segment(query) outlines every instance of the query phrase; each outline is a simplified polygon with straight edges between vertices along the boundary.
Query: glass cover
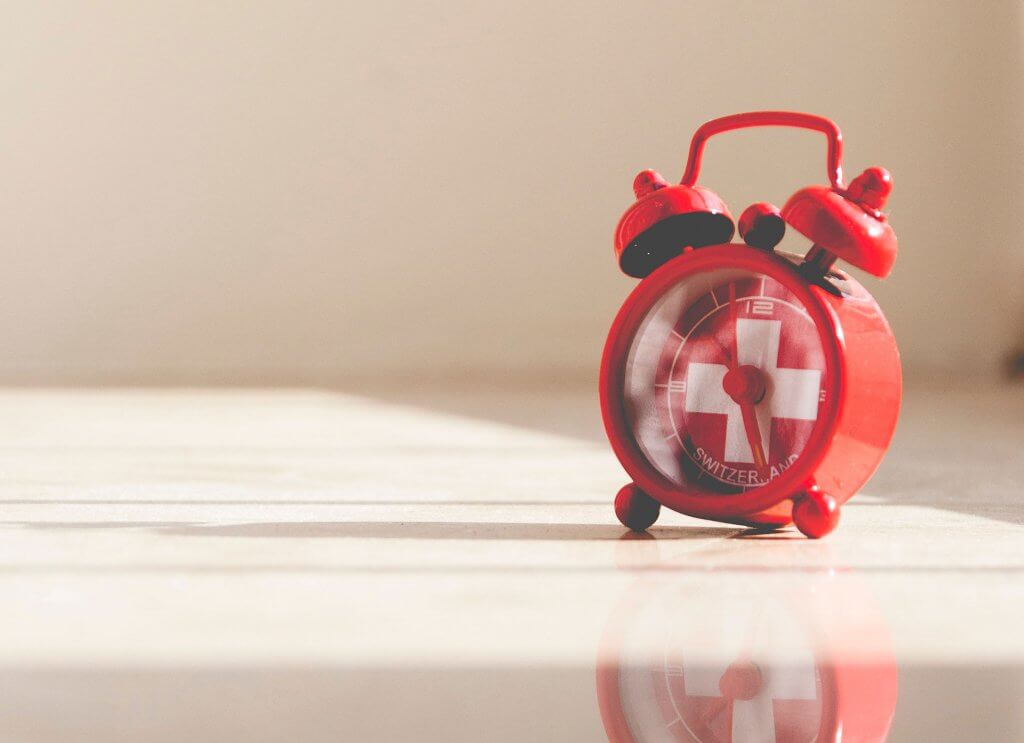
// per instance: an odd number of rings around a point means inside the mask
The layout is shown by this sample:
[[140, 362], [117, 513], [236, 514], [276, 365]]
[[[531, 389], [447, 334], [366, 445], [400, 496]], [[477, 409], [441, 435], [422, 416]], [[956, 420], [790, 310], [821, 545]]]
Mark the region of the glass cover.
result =
[[721, 269], [692, 275], [669, 289], [642, 320], [627, 357], [624, 397], [627, 421], [641, 450], [654, 467], [676, 485], [711, 494], [731, 494], [768, 484], [796, 461], [807, 444], [825, 397], [824, 385], [825, 353], [812, 318], [793, 293], [773, 278], [743, 270]]

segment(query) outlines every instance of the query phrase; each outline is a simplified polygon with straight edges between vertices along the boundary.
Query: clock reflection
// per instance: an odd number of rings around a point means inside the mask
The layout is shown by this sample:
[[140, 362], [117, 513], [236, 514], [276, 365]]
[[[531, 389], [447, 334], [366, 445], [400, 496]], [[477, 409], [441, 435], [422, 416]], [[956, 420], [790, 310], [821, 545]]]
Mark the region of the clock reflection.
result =
[[878, 607], [861, 578], [852, 573], [825, 568], [820, 570], [722, 571], [714, 576], [665, 568], [638, 580], [609, 619], [602, 643], [597, 678], [601, 716], [608, 738], [617, 743], [659, 741], [740, 742], [884, 741], [897, 703], [897, 673], [889, 636]]

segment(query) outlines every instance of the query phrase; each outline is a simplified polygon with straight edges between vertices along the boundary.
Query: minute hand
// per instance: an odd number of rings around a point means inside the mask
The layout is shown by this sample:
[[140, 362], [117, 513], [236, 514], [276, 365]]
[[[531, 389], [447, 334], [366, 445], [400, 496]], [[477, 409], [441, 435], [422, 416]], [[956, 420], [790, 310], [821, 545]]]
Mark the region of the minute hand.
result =
[[[755, 408], [755, 400], [759, 401], [761, 395], [752, 396], [753, 389], [757, 384], [743, 385], [744, 393], [734, 397], [735, 402], [739, 405], [743, 420], [745, 432], [754, 458], [755, 464], [760, 471], [767, 468], [767, 460], [763, 449], [761, 436]], [[740, 368], [738, 350], [738, 308], [735, 283], [731, 282], [729, 286], [730, 320], [732, 327], [732, 337], [731, 352], [729, 360], [729, 369], [732, 374], [737, 376], [748, 370], [754, 375], [760, 376], [755, 368], [749, 367]]]

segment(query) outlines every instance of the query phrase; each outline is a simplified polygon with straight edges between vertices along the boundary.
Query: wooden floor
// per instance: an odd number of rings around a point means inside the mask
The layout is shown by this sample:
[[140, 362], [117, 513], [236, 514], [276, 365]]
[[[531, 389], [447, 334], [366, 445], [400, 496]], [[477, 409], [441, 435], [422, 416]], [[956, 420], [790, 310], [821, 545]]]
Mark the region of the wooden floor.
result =
[[[347, 391], [13, 390], [0, 393], [0, 682], [0, 741], [584, 741], [604, 739], [605, 725], [630, 728], [639, 740], [681, 740], [705, 723], [711, 739], [775, 740], [837, 715], [851, 734], [865, 714], [892, 718], [891, 741], [1024, 741], [1024, 387], [963, 391], [910, 386], [896, 443], [877, 477], [844, 510], [840, 529], [817, 543], [786, 532], [769, 536], [665, 513], [649, 539], [629, 539], [614, 519], [610, 501], [625, 477], [604, 442], [592, 389], [364, 389]], [[718, 680], [743, 657], [760, 669], [757, 697], [707, 713], [698, 705], [723, 694]]]

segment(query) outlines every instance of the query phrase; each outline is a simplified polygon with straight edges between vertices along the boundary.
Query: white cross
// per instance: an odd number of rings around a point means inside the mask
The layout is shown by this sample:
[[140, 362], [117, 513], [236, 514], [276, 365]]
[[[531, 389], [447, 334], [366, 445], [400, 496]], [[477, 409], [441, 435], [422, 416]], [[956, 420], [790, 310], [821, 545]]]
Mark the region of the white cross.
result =
[[[777, 368], [781, 329], [781, 322], [777, 320], [737, 319], [736, 324], [738, 366], [752, 365], [761, 371], [767, 379], [765, 399], [755, 407], [763, 452], [768, 456], [772, 418], [816, 420], [818, 408], [821, 370]], [[723, 380], [728, 370], [727, 365], [691, 362], [687, 371], [685, 409], [689, 412], [722, 414], [727, 416], [724, 460], [732, 462], [754, 463], [753, 453], [745, 432], [740, 406], [724, 391]]]

